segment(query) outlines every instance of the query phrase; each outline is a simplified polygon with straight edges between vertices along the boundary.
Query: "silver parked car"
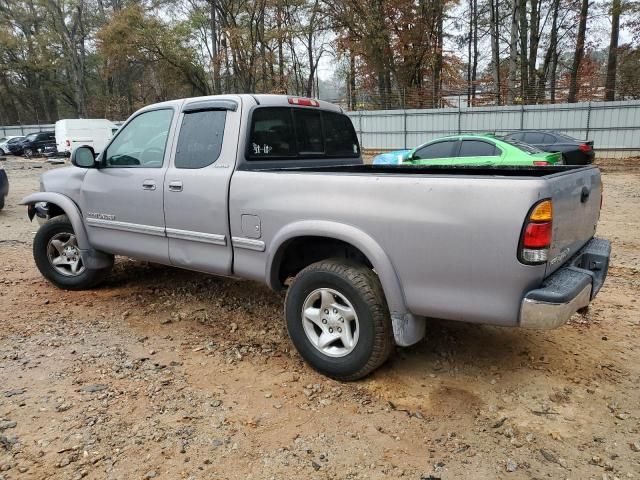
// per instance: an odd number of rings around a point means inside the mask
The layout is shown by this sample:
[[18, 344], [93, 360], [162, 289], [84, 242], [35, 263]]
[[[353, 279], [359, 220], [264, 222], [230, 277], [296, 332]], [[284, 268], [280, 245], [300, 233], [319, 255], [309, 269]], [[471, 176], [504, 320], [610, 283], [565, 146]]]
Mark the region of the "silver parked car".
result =
[[588, 305], [601, 287], [607, 272], [610, 249], [608, 241], [593, 238], [600, 212], [601, 180], [597, 167], [556, 166], [513, 168], [471, 167], [419, 167], [362, 165], [359, 143], [350, 119], [336, 106], [312, 99], [266, 95], [230, 95], [177, 100], [149, 106], [133, 114], [97, 159], [89, 148], [77, 147], [72, 156], [72, 167], [49, 171], [42, 176], [41, 191], [23, 199], [32, 219], [36, 214], [45, 221], [34, 238], [34, 259], [41, 273], [54, 284], [67, 290], [95, 287], [112, 267], [114, 254], [219, 275], [241, 277], [263, 282], [275, 289], [287, 289], [285, 316], [290, 337], [302, 356], [316, 369], [334, 378], [353, 381], [382, 365], [396, 345], [407, 346], [423, 338], [428, 317], [516, 327], [550, 328], [562, 325], [575, 311]]

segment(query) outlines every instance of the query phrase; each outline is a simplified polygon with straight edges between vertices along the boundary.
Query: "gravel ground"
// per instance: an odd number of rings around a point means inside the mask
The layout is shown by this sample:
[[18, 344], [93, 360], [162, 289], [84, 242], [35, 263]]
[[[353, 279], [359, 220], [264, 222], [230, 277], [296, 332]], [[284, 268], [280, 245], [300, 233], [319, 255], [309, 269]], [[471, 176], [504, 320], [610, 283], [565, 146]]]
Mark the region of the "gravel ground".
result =
[[4, 162], [12, 189], [0, 222], [0, 479], [150, 479], [363, 479], [552, 478], [589, 479], [640, 478], [640, 304], [640, 160], [603, 161], [605, 200], [598, 234], [613, 241], [613, 256], [609, 279], [586, 315], [575, 315], [567, 326], [547, 333], [440, 321], [430, 321], [427, 338], [414, 347], [398, 350], [385, 366], [363, 381], [345, 384], [322, 378], [303, 363], [290, 344], [282, 320], [282, 296], [252, 282], [223, 279], [120, 258], [106, 285], [90, 292], [59, 291], [41, 278], [31, 257], [31, 240], [38, 225], [29, 223], [18, 199], [38, 188], [38, 175], [52, 167], [39, 160], [9, 159]]

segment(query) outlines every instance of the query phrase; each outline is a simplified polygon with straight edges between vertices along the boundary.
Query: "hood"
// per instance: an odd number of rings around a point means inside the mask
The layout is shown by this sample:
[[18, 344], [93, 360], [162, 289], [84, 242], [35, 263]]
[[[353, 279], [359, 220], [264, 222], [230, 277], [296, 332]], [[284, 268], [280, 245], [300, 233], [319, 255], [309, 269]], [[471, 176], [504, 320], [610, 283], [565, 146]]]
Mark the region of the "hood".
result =
[[40, 180], [41, 191], [60, 193], [69, 197], [77, 203], [79, 200], [81, 187], [83, 178], [88, 170], [72, 166], [70, 167], [56, 168], [42, 174]]

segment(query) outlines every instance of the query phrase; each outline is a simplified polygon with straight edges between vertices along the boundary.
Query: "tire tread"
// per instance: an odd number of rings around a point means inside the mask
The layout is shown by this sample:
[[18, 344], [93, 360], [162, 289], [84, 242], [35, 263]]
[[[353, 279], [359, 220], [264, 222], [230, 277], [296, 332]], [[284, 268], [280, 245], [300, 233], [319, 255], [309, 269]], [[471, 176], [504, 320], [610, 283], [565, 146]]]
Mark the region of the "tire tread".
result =
[[299, 272], [296, 278], [302, 275], [315, 272], [332, 273], [345, 279], [359, 292], [365, 303], [369, 306], [374, 322], [374, 337], [373, 350], [366, 364], [355, 372], [346, 375], [326, 374], [336, 380], [353, 381], [364, 377], [378, 368], [386, 361], [395, 348], [393, 332], [386, 300], [378, 277], [372, 270], [361, 264], [341, 258], [330, 258], [310, 265]]

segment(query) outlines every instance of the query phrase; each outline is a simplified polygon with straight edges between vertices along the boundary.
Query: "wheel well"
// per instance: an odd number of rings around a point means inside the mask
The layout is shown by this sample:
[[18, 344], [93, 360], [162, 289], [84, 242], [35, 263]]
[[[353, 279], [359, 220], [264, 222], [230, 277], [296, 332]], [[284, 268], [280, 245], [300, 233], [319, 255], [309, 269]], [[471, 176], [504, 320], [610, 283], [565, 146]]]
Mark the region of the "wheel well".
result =
[[373, 265], [367, 257], [361, 250], [345, 241], [325, 237], [309, 236], [304, 236], [291, 239], [281, 246], [275, 256], [271, 274], [271, 283], [274, 288], [282, 288], [285, 284], [286, 280], [294, 276], [308, 265], [329, 258], [344, 258], [364, 265], [372, 269]]
[[48, 203], [49, 217], [49, 218], [53, 218], [61, 215], [65, 215], [66, 214], [64, 210], [60, 207], [57, 205], [53, 203]]

